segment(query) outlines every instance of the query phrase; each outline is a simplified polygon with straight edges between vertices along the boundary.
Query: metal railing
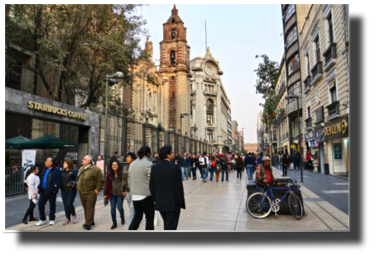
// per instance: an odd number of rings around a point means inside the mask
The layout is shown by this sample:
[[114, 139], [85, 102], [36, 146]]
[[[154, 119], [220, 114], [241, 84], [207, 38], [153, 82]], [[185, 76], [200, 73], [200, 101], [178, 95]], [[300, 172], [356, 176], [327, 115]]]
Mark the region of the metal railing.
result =
[[12, 167], [6, 167], [5, 174], [5, 195], [8, 196], [20, 194], [22, 194], [26, 192], [24, 185], [24, 169], [22, 168], [16, 168], [18, 169], [14, 171]]
[[203, 93], [204, 95], [208, 95], [217, 96], [217, 91], [212, 91], [204, 90]]

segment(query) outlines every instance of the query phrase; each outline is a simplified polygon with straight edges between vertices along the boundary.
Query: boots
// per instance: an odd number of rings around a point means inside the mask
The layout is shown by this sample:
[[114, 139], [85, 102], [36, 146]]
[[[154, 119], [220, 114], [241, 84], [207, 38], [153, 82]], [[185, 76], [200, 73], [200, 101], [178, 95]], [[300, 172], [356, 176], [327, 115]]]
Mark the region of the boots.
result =
[[109, 229], [113, 229], [117, 227], [117, 222], [113, 222], [112, 227]]
[[123, 215], [121, 218], [121, 224], [124, 225], [125, 223], [125, 217]]

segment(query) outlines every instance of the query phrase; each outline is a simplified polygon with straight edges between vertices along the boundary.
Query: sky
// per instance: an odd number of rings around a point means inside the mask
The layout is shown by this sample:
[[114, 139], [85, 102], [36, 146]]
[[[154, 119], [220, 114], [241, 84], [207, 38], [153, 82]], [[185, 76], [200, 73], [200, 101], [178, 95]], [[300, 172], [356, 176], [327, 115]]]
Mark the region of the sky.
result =
[[[281, 9], [280, 5], [250, 5], [217, 5], [207, 4], [201, 5], [177, 4], [178, 14], [187, 29], [187, 43], [190, 47], [190, 59], [200, 56], [204, 56], [206, 52], [205, 37], [205, 20], [207, 27], [207, 43], [214, 58], [218, 60], [223, 74], [221, 79], [231, 104], [232, 120], [237, 120], [240, 131], [244, 127], [244, 143], [257, 143], [257, 116], [262, 107], [258, 104], [264, 102], [260, 95], [255, 93], [256, 75], [254, 71], [262, 60], [254, 57], [258, 55], [266, 54], [274, 61], [280, 63], [284, 50], [282, 32]], [[163, 40], [163, 25], [171, 15], [173, 4], [151, 4], [140, 7], [138, 12], [147, 20], [146, 30], [148, 30], [149, 40], [153, 42], [154, 60], [158, 66], [160, 57], [159, 42]], [[141, 45], [144, 49], [146, 36], [141, 36]]]

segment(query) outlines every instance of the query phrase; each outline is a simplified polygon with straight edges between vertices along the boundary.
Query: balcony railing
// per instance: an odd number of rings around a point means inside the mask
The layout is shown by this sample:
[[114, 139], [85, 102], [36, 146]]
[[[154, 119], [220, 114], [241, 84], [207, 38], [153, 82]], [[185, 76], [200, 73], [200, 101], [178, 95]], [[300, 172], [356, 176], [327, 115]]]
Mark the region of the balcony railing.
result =
[[332, 103], [326, 106], [326, 107], [328, 111], [328, 118], [326, 120], [328, 121], [340, 116], [339, 111], [339, 101], [336, 101]]
[[190, 93], [190, 95], [196, 94], [196, 90], [191, 90]]
[[311, 89], [311, 76], [307, 76], [305, 80], [304, 81], [304, 94], [307, 94]]
[[305, 118], [306, 130], [313, 128], [312, 127], [312, 118], [310, 117], [306, 119]]
[[322, 78], [323, 71], [322, 66], [322, 61], [318, 61], [320, 62], [317, 62], [315, 66], [313, 67], [311, 71], [312, 77], [311, 85], [313, 85], [319, 80]]
[[204, 90], [203, 93], [204, 95], [217, 96], [217, 91], [212, 91]]
[[336, 63], [337, 53], [336, 47], [336, 43], [332, 43], [329, 47], [324, 53], [323, 55], [325, 59], [325, 64], [324, 71], [326, 72]]
[[[298, 107], [297, 103], [297, 99], [293, 99], [293, 101], [291, 101], [291, 102], [287, 104], [287, 115], [288, 115], [295, 111], [297, 112]], [[302, 97], [300, 97], [299, 100], [299, 109], [303, 108], [302, 107]]]

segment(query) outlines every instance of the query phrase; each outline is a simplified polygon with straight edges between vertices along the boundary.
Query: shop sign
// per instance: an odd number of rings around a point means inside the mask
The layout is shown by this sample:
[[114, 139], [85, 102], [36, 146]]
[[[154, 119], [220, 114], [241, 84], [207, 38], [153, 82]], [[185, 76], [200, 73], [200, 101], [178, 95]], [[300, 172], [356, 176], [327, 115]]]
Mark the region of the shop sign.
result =
[[310, 147], [316, 147], [317, 145], [315, 141], [310, 141], [308, 142], [309, 146]]
[[311, 131], [306, 133], [305, 134], [304, 136], [305, 138], [306, 143], [308, 140], [313, 140], [315, 136], [314, 134], [314, 130]]
[[29, 101], [28, 103], [28, 107], [31, 109], [38, 110], [55, 114], [58, 114], [63, 116], [67, 116], [71, 118], [74, 118], [82, 120], [86, 120], [86, 115], [84, 114], [79, 113], [71, 111], [68, 111], [64, 109], [59, 108], [44, 104], [38, 103], [33, 101]]
[[320, 107], [314, 111], [315, 113], [315, 122], [313, 123], [317, 124], [324, 121], [324, 117], [323, 106]]
[[291, 145], [291, 148], [296, 149], [296, 146], [295, 145]]
[[334, 144], [334, 159], [342, 159], [342, 144], [340, 143], [336, 144]]
[[319, 128], [321, 129], [317, 129], [316, 128], [315, 133], [316, 142], [320, 143], [325, 141], [324, 132], [324, 128]]
[[325, 139], [328, 139], [326, 140], [337, 138], [344, 137], [348, 136], [348, 120], [347, 116], [346, 116], [341, 119], [334, 121], [333, 121], [329, 123], [324, 127], [324, 131]]

